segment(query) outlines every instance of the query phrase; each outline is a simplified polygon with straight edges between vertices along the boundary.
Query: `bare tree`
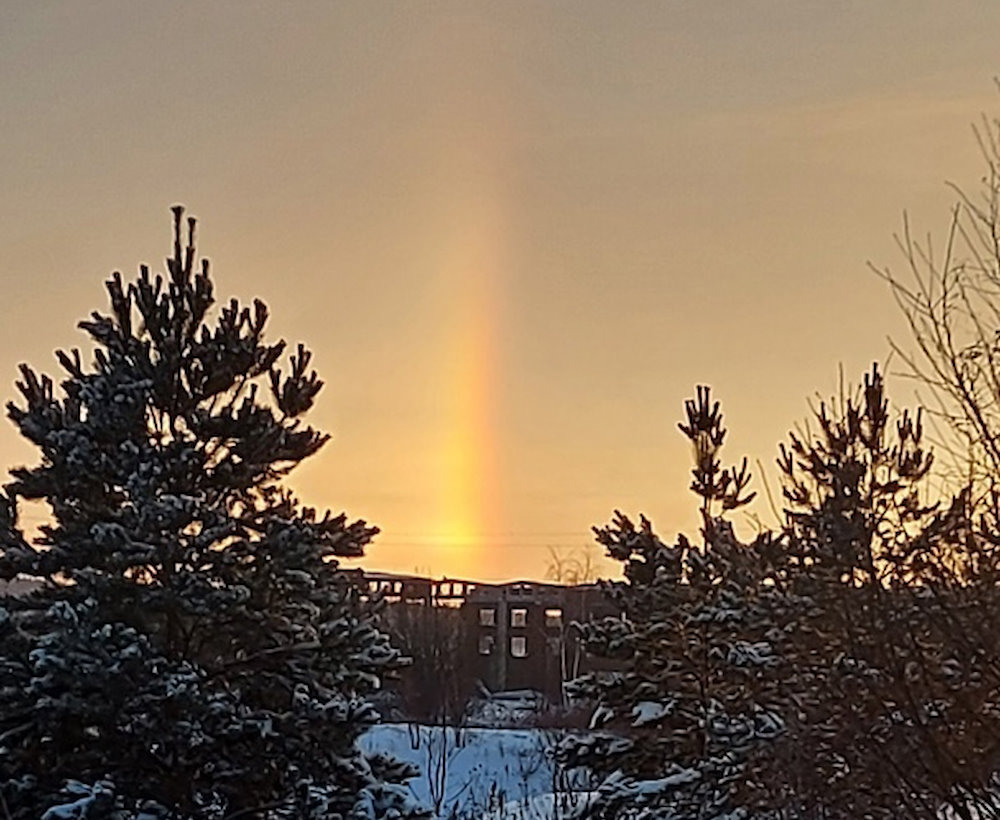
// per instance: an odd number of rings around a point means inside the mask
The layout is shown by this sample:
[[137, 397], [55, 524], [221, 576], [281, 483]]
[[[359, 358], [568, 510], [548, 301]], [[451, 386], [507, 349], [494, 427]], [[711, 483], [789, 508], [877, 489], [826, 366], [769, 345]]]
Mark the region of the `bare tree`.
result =
[[551, 546], [547, 548], [549, 556], [545, 575], [546, 579], [555, 583], [569, 585], [577, 585], [593, 583], [598, 580], [597, 550], [591, 543], [574, 548]]
[[914, 347], [892, 339], [893, 352], [904, 362], [904, 374], [916, 380], [924, 394], [921, 398], [936, 423], [936, 450], [947, 457], [939, 460], [940, 472], [951, 489], [972, 483], [976, 503], [986, 499], [1000, 475], [1000, 119], [983, 116], [973, 129], [986, 169], [977, 187], [971, 191], [951, 183], [956, 199], [942, 244], [935, 243], [930, 234], [921, 239], [914, 236], [908, 217], [904, 216], [902, 231], [895, 237], [904, 260], [903, 272], [872, 265], [872, 270], [888, 283], [910, 329]]
[[411, 663], [399, 676], [398, 690], [407, 719], [420, 723], [461, 728], [464, 722], [466, 705], [475, 688], [474, 676], [460, 661], [469, 638], [460, 608], [437, 605], [421, 605], [397, 601], [386, 607], [383, 614], [383, 627], [393, 638], [404, 653], [411, 658]]

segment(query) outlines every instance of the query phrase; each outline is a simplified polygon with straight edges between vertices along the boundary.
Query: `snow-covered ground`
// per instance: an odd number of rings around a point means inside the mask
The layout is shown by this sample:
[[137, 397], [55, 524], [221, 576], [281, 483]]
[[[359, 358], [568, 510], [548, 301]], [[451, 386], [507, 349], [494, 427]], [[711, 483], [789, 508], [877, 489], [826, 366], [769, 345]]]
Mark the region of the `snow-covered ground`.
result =
[[441, 818], [474, 818], [478, 820], [566, 820], [575, 816], [586, 801], [585, 784], [579, 776], [573, 780], [562, 775], [549, 754], [556, 737], [552, 732], [536, 729], [499, 729], [473, 728], [458, 730], [401, 724], [384, 724], [372, 728], [360, 741], [365, 752], [385, 752], [420, 768], [421, 774], [409, 782], [416, 798], [438, 811]]

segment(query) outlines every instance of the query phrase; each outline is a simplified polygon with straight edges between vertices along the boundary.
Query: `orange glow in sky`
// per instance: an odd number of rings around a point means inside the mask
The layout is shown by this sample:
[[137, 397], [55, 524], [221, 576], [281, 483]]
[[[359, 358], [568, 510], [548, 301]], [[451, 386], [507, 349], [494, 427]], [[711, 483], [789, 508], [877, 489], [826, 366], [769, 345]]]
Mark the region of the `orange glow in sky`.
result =
[[498, 257], [498, 227], [494, 213], [471, 213], [445, 263], [446, 280], [456, 281], [454, 324], [447, 336], [443, 352], [447, 373], [444, 379], [448, 410], [444, 417], [443, 470], [439, 532], [441, 536], [434, 565], [447, 567], [449, 573], [462, 577], [473, 577], [493, 558], [483, 551], [484, 535], [495, 532], [500, 523], [497, 512], [495, 386], [498, 353], [495, 338], [498, 319], [495, 312], [498, 303], [491, 295], [502, 275]]
[[[711, 383], [731, 431], [723, 457], [773, 463], [779, 441], [807, 412], [807, 398], [836, 391], [839, 368], [854, 382], [887, 353], [886, 336], [907, 337], [888, 290], [865, 266], [900, 262], [892, 237], [906, 208], [916, 235], [944, 229], [953, 195], [944, 181], [973, 185], [982, 173], [968, 124], [1000, 106], [994, 83], [1000, 4], [978, 0], [948, 2], [645, 3], [446, 0], [433, 3], [297, 3], [94, 0], [87, 3], [0, 3], [0, 247], [4, 248], [0, 372], [7, 401], [22, 360], [59, 378], [52, 350], [82, 344], [76, 322], [106, 304], [102, 283], [111, 271], [161, 264], [170, 247], [169, 206], [182, 202], [200, 221], [200, 251], [211, 258], [218, 297], [263, 298], [271, 312], [270, 336], [308, 344], [325, 385], [309, 420], [333, 439], [288, 479], [306, 503], [364, 518], [382, 530], [362, 564], [376, 569], [488, 579], [543, 577], [551, 549], [582, 550], [615, 509], [649, 515], [663, 537], [697, 528], [687, 444], [674, 427], [697, 383]], [[0, 465], [18, 465], [38, 458], [9, 424], [0, 424]], [[909, 384], [889, 381], [894, 404], [913, 402]]]

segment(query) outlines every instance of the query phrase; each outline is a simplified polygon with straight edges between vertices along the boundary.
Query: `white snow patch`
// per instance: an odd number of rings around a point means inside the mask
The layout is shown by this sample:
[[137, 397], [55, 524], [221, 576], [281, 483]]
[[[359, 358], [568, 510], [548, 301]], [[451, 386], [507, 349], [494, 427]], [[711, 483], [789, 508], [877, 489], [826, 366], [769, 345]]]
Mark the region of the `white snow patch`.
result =
[[[437, 804], [440, 816], [481, 817], [485, 820], [574, 818], [587, 799], [578, 793], [586, 790], [585, 778], [578, 772], [573, 778], [562, 777], [550, 753], [557, 737], [555, 733], [537, 729], [462, 729], [394, 724], [383, 724], [372, 727], [360, 740], [365, 753], [382, 752], [420, 768], [421, 774], [407, 782], [416, 799], [432, 809]], [[547, 806], [548, 814], [538, 813]]]
[[633, 708], [631, 713], [633, 717], [632, 726], [638, 727], [654, 723], [660, 720], [671, 713], [673, 709], [673, 703], [668, 704], [652, 701], [639, 701]]

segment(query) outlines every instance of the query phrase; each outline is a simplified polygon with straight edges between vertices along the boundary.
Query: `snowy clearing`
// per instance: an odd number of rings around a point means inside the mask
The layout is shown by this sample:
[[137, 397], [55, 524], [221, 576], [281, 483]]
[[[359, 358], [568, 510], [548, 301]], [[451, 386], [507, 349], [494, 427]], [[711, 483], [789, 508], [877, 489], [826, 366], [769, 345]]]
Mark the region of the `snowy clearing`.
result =
[[537, 729], [492, 729], [478, 728], [458, 729], [398, 724], [384, 724], [373, 727], [360, 739], [364, 752], [384, 752], [419, 767], [422, 774], [408, 782], [416, 798], [436, 810], [441, 818], [473, 818], [485, 820], [567, 820], [577, 815], [588, 799], [585, 778], [579, 775], [571, 779], [562, 775], [548, 752], [558, 735], [549, 731]]

